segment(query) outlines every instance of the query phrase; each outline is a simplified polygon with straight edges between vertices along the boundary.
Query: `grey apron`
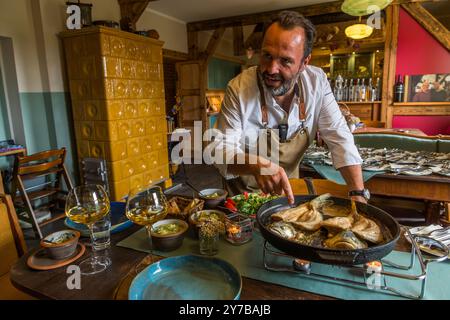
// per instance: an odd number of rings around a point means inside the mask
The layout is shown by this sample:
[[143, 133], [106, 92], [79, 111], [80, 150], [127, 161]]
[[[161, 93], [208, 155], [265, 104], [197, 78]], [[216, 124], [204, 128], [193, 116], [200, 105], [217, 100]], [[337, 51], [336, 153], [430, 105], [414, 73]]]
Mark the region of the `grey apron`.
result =
[[[279, 164], [285, 171], [289, 178], [299, 178], [299, 165], [305, 152], [309, 145], [309, 137], [307, 128], [304, 126], [306, 117], [304, 98], [304, 91], [299, 77], [297, 84], [298, 88], [303, 91], [300, 95], [296, 95], [297, 102], [299, 106], [299, 118], [301, 125], [292, 137], [284, 142], [280, 142], [278, 134], [267, 126], [268, 122], [268, 114], [266, 101], [263, 86], [257, 75], [257, 81], [260, 94], [262, 117], [262, 122], [265, 130], [267, 145], [267, 150], [271, 150], [271, 144], [275, 142], [275, 150], [279, 150]], [[227, 190], [231, 196], [245, 192], [257, 192], [261, 191], [253, 175], [246, 175], [233, 179], [223, 180]]]

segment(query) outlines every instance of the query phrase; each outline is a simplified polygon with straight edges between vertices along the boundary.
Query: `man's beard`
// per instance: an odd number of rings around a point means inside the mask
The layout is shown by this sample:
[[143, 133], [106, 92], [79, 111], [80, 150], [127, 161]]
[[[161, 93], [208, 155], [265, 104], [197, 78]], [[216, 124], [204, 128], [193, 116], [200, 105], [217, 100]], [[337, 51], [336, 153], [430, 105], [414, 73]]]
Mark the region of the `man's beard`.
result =
[[282, 83], [279, 87], [275, 88], [276, 87], [271, 87], [266, 85], [265, 81], [262, 81], [265, 87], [271, 92], [272, 96], [276, 97], [283, 96], [289, 92], [292, 89], [296, 82], [298, 78], [300, 72], [296, 74], [292, 79], [286, 80], [284, 78], [280, 73], [271, 75], [266, 71], [265, 71], [261, 73], [260, 74], [262, 80], [266, 79], [266, 77], [276, 81], [281, 81]]

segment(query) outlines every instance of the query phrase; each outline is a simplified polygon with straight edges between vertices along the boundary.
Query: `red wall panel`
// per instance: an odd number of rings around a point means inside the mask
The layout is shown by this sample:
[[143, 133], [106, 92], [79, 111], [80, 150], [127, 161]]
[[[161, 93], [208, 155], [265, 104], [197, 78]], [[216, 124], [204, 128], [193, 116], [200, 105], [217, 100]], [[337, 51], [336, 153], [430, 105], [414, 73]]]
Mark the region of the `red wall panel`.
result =
[[[400, 8], [400, 13], [398, 43], [396, 63], [396, 74], [404, 75], [450, 73], [450, 52], [438, 42], [435, 38], [419, 25], [407, 12]], [[418, 128], [430, 135], [441, 134], [450, 134], [450, 116], [394, 116], [392, 124], [393, 128]]]

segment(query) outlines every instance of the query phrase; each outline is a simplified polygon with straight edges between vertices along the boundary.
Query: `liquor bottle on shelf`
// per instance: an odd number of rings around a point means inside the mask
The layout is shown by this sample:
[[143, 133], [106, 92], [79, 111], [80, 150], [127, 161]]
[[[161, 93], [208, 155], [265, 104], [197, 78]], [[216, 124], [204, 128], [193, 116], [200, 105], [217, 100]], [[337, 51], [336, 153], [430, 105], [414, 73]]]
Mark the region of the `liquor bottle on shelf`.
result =
[[342, 99], [344, 101], [348, 101], [348, 83], [347, 85], [348, 79], [346, 79], [345, 78], [343, 87], [342, 92], [343, 92]]
[[376, 89], [376, 88], [372, 83], [372, 78], [369, 78], [369, 82], [367, 92], [368, 90], [367, 96], [367, 100], [371, 102], [375, 101], [377, 96]]
[[376, 98], [374, 98], [378, 101], [381, 101], [382, 96], [381, 95], [381, 81], [379, 77], [377, 77], [376, 84]]
[[403, 79], [401, 75], [398, 75], [397, 78], [394, 88], [394, 102], [403, 102], [404, 90], [404, 88]]
[[354, 86], [354, 82], [352, 78], [351, 78], [349, 82], [349, 84], [347, 96], [347, 101], [353, 101], [354, 91], [355, 87]]
[[361, 102], [365, 102], [366, 100], [366, 87], [364, 81], [365, 83], [365, 79], [363, 78], [361, 82], [361, 84], [359, 88], [359, 101]]
[[338, 76], [335, 81], [335, 86], [336, 90], [335, 97], [337, 101], [342, 101], [343, 99], [343, 89], [342, 82], [343, 84], [343, 79], [341, 75], [338, 75]]
[[358, 77], [355, 88], [354, 89], [354, 94], [352, 98], [352, 101], [359, 101], [360, 87], [360, 80]]

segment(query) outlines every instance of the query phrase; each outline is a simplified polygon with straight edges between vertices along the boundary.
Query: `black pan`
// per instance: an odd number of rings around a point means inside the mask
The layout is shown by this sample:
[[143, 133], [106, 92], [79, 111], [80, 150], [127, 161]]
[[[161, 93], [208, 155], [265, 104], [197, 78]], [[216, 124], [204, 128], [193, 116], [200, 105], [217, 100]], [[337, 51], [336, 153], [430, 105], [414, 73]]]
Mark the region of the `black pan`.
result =
[[[382, 230], [390, 236], [390, 239], [384, 243], [363, 249], [349, 250], [342, 250], [308, 246], [282, 238], [275, 233], [271, 231], [266, 227], [271, 221], [271, 215], [289, 207], [286, 197], [270, 200], [259, 208], [256, 219], [262, 236], [273, 246], [279, 250], [295, 257], [315, 262], [339, 265], [354, 265], [363, 264], [375, 260], [379, 260], [389, 254], [394, 248], [400, 236], [400, 226], [388, 213], [374, 206], [361, 203], [357, 203], [358, 212], [362, 213], [367, 217], [372, 219], [377, 222], [381, 226]], [[335, 204], [347, 206], [351, 206], [351, 201], [343, 198], [329, 197]], [[296, 205], [313, 200], [316, 196], [295, 196], [295, 201]]]

